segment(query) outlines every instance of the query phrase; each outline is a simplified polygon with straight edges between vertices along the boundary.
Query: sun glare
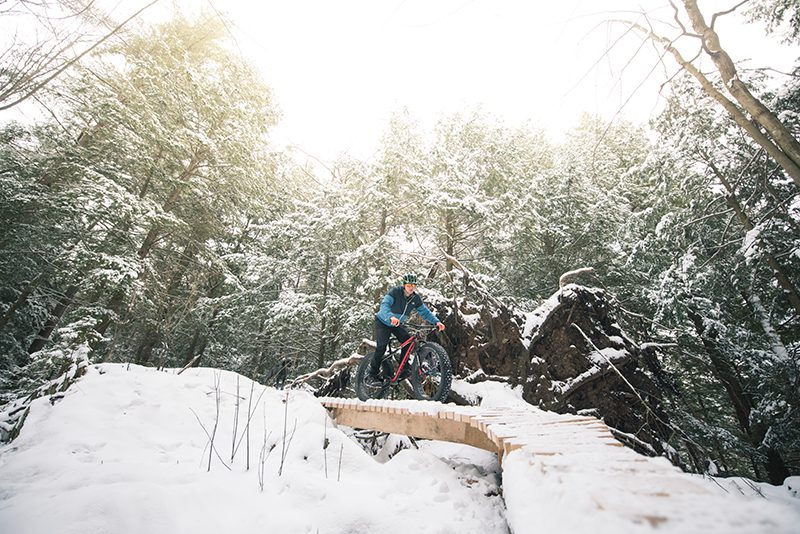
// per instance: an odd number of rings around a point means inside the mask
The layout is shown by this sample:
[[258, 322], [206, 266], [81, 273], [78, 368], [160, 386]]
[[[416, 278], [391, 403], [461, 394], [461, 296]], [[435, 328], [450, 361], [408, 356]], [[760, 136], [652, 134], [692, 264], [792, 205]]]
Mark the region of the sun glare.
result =
[[[661, 83], [675, 72], [672, 64], [660, 64], [656, 52], [636, 38], [617, 39], [624, 31], [605, 22], [612, 18], [633, 20], [642, 9], [637, 1], [626, 0], [598, 3], [573, 0], [559, 2], [481, 1], [342, 1], [306, 0], [260, 3], [189, 0], [189, 7], [224, 16], [241, 52], [259, 67], [267, 84], [273, 88], [284, 118], [274, 133], [278, 144], [298, 146], [319, 159], [331, 160], [344, 151], [369, 159], [393, 112], [405, 109], [427, 128], [444, 115], [476, 107], [514, 125], [527, 122], [557, 137], [575, 125], [582, 113], [591, 113], [608, 120], [626, 119], [643, 125], [661, 108]], [[669, 22], [672, 14], [667, 3], [657, 2], [647, 8], [654, 20]], [[746, 54], [752, 54], [754, 41], [750, 35]]]

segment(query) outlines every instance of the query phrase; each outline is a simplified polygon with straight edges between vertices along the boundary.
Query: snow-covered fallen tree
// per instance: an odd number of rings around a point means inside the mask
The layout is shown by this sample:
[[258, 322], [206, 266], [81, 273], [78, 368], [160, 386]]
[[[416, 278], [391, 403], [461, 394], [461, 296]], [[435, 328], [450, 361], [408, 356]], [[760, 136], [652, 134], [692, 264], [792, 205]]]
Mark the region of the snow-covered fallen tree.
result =
[[510, 384], [522, 386], [524, 399], [531, 404], [560, 413], [583, 413], [595, 415], [612, 427], [620, 440], [639, 451], [653, 455], [667, 455], [676, 460], [667, 443], [675, 432], [659, 400], [665, 394], [651, 376], [659, 371], [657, 361], [624, 332], [615, 318], [613, 300], [604, 290], [568, 283], [567, 283], [535, 310], [523, 313], [492, 298], [476, 303], [464, 299], [450, 300], [432, 294], [425, 297], [448, 328], [438, 339], [450, 354], [456, 374], [470, 381], [505, 378]]

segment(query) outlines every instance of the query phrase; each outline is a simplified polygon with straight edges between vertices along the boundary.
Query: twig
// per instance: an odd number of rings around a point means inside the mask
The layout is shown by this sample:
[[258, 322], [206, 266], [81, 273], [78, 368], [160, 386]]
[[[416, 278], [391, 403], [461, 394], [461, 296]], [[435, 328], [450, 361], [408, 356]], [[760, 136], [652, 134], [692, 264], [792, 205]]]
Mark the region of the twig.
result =
[[342, 463], [343, 449], [344, 445], [342, 442], [340, 445], [340, 451], [338, 467], [337, 482], [339, 482], [341, 478], [341, 467]]
[[246, 433], [246, 470], [250, 471], [249, 470], [250, 458], [250, 441], [249, 437], [250, 433], [250, 417], [252, 400], [255, 382], [254, 380], [251, 380], [251, 387], [250, 394], [248, 400], [248, 418], [245, 431]]
[[281, 461], [278, 472], [278, 476], [281, 476], [287, 454], [297, 426], [297, 419], [295, 419], [293, 429], [288, 441], [286, 439], [289, 397], [289, 392], [286, 392], [284, 403], [285, 403], [284, 420], [282, 448]]
[[455, 267], [463, 273], [467, 281], [477, 292], [483, 298], [498, 308], [504, 308], [503, 304], [494, 297], [486, 286], [468, 269], [455, 257], [442, 250], [441, 251], [442, 255]]
[[[264, 388], [260, 394], [256, 402], [257, 405], [260, 402], [261, 398], [266, 391], [267, 387], [265, 385]], [[255, 409], [250, 413], [249, 414], [247, 422], [248, 427], [249, 427], [252, 416], [254, 414], [255, 410]], [[244, 439], [243, 435], [236, 447], [236, 451], [238, 451], [238, 449], [241, 444], [242, 439]], [[248, 442], [248, 449], [249, 447], [249, 440]]]
[[285, 455], [288, 451], [296, 431], [297, 423], [297, 419], [295, 419], [292, 431], [289, 437], [288, 441], [283, 449], [283, 455], [279, 469], [278, 476], [282, 475], [284, 465]]
[[211, 462], [211, 451], [217, 452], [214, 446], [214, 441], [219, 421], [220, 401], [221, 397], [220, 392], [220, 380], [221, 374], [218, 372], [214, 374], [214, 382], [215, 398], [216, 412], [214, 426], [210, 437], [211, 447], [209, 451], [208, 472], [210, 472]]
[[329, 443], [327, 436], [327, 423], [328, 417], [326, 413], [324, 416], [324, 433], [323, 448], [324, 466], [325, 478], [328, 479], [327, 460], [327, 450]]
[[636, 389], [610, 360], [591, 340], [577, 324], [573, 323], [572, 326], [575, 327], [600, 356], [603, 357], [610, 366], [622, 379], [627, 385], [635, 396], [637, 397], [644, 407], [647, 413], [651, 415], [654, 419], [666, 427], [675, 431], [685, 439], [702, 450], [704, 449], [679, 428], [660, 418], [644, 400]]
[[281, 462], [279, 470], [279, 476], [280, 476], [285, 459], [286, 451], [286, 435], [287, 429], [288, 407], [288, 403], [289, 395], [288, 390], [285, 395], [284, 404], [284, 417], [283, 432], [282, 445]]
[[609, 365], [629, 387], [633, 393], [642, 403], [647, 411], [652, 413], [655, 418], [668, 426], [670, 426], [666, 423], [665, 423], [654, 413], [635, 388], [621, 372], [602, 351], [598, 348], [578, 325], [572, 322], [572, 326], [579, 331], [584, 338], [594, 349]]
[[[209, 439], [209, 441], [211, 444], [211, 448], [216, 454], [220, 461], [226, 468], [230, 470], [230, 468], [224, 461], [216, 449], [213, 445], [213, 441], [211, 436], [205, 427], [197, 414], [194, 410], [190, 408], [190, 410], [195, 416], [202, 429], [203, 429]], [[210, 454], [211, 450], [209, 453]]]
[[25, 94], [8, 104], [0, 105], [0, 111], [10, 108], [22, 102], [33, 95], [68, 68], [79, 61], [86, 55], [99, 46], [115, 34], [129, 22], [135, 18], [144, 11], [160, 0], [155, 0], [143, 7], [117, 26], [115, 28], [82, 52], [62, 65], [53, 73], [40, 82], [36, 83], [32, 87], [25, 90]]
[[179, 375], [187, 369], [191, 367], [200, 359], [201, 355], [202, 354], [199, 354], [193, 358], [190, 362], [186, 364], [183, 368], [179, 370], [176, 374]]
[[238, 430], [238, 420], [240, 400], [239, 393], [240, 395], [240, 375], [237, 374], [236, 387], [237, 387], [236, 394], [236, 399], [234, 417], [233, 433], [232, 437], [231, 450], [231, 463], [233, 463], [235, 452], [236, 438]]
[[633, 312], [627, 309], [620, 305], [617, 307], [620, 311], [632, 317], [635, 317], [647, 321], [660, 328], [667, 330], [669, 330], [669, 328], [648, 317], [638, 313]]
[[750, 0], [743, 0], [733, 7], [725, 11], [718, 12], [713, 15], [711, 21], [710, 28], [714, 28], [717, 18], [723, 16], [727, 15], [733, 12], [746, 3]]

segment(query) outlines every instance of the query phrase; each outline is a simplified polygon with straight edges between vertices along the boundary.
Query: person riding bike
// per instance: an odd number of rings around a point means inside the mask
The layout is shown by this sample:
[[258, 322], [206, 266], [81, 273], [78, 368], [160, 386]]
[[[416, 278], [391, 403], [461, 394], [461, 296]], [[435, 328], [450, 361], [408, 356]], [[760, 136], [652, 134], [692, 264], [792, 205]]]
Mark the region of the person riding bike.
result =
[[375, 384], [383, 381], [381, 374], [381, 365], [391, 333], [401, 344], [411, 336], [402, 325], [408, 321], [411, 310], [415, 310], [424, 320], [436, 326], [441, 331], [445, 329], [445, 325], [426, 307], [421, 298], [415, 291], [417, 286], [417, 276], [413, 274], [406, 274], [402, 280], [402, 285], [392, 288], [383, 298], [378, 312], [375, 317], [376, 341], [376, 348], [368, 372], [368, 379]]

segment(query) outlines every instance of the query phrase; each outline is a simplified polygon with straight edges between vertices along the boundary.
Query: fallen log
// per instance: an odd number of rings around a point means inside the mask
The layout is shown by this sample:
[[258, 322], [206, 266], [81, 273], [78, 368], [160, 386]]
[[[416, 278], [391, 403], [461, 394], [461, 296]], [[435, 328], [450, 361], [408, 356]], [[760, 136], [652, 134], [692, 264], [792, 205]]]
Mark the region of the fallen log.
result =
[[328, 379], [336, 372], [341, 369], [358, 364], [364, 356], [368, 349], [375, 349], [375, 342], [371, 340], [363, 339], [361, 343], [354, 353], [347, 357], [334, 361], [327, 367], [318, 369], [314, 371], [299, 376], [289, 383], [289, 388], [312, 379], [317, 378]]

